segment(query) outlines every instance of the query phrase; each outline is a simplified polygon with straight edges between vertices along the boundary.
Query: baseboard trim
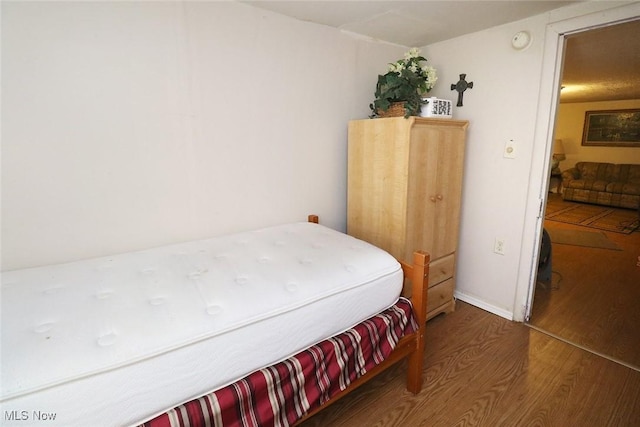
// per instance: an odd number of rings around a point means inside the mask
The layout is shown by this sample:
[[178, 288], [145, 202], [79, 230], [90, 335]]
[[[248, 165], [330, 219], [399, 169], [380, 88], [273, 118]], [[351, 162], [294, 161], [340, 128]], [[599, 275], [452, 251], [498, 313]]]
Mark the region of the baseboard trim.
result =
[[477, 298], [463, 293], [458, 291], [454, 291], [454, 296], [455, 298], [475, 306], [491, 313], [499, 316], [511, 321], [513, 321], [514, 317], [512, 312], [503, 309], [492, 305], [485, 302]]

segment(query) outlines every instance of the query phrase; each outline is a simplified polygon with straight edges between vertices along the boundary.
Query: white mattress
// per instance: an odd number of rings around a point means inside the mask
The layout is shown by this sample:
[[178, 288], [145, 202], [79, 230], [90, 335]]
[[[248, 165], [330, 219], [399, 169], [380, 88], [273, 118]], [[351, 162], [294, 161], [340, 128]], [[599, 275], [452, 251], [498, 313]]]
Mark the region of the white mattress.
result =
[[395, 303], [402, 289], [402, 273], [399, 263], [387, 253], [357, 239], [316, 224], [297, 223], [199, 241], [58, 265], [2, 273], [1, 388], [0, 413], [2, 426], [40, 424], [46, 415], [48, 425], [130, 425], [144, 421], [174, 406], [231, 383], [250, 372], [289, 357], [309, 345], [341, 332]]

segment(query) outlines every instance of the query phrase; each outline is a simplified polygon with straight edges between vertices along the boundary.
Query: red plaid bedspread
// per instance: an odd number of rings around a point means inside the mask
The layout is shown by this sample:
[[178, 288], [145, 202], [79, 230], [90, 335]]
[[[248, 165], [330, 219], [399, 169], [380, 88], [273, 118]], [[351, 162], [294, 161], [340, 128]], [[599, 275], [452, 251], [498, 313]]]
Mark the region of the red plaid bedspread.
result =
[[353, 381], [363, 375], [388, 357], [400, 339], [418, 328], [410, 302], [402, 297], [395, 305], [381, 313], [332, 338], [323, 341], [279, 363], [255, 372], [232, 384], [209, 394], [176, 407], [144, 424], [145, 427], [157, 427], [244, 426], [248, 427], [289, 426], [345, 388]]

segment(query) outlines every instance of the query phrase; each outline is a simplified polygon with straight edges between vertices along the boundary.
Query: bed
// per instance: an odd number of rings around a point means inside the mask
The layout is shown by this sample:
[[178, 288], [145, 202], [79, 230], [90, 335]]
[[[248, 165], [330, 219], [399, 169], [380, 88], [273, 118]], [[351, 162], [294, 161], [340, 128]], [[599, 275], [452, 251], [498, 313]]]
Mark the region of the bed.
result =
[[[408, 357], [407, 388], [415, 394], [421, 389], [429, 255], [417, 252], [411, 265], [394, 260], [389, 254], [365, 242], [318, 224], [314, 215], [308, 221], [118, 255], [2, 273], [1, 425], [30, 425], [47, 421], [47, 425], [138, 425], [157, 426], [180, 425], [296, 425], [398, 361]], [[411, 281], [411, 300], [400, 297], [404, 279]]]

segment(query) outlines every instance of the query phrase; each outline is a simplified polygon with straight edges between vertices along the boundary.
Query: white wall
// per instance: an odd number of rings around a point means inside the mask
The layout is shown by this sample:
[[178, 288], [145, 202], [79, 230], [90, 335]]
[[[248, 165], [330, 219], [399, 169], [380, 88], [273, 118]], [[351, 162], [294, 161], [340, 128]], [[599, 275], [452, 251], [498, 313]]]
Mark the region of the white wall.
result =
[[[349, 119], [367, 117], [377, 75], [406, 49], [352, 39], [336, 30], [297, 21], [235, 3], [153, 2], [131, 3], [2, 3], [2, 112], [2, 256], [4, 270], [111, 253], [302, 219], [311, 211], [320, 214], [325, 224], [344, 231], [346, 218], [346, 126]], [[458, 272], [457, 296], [500, 315], [517, 318], [526, 295], [534, 248], [538, 196], [548, 159], [550, 95], [554, 62], [549, 63], [544, 40], [548, 24], [619, 6], [620, 2], [590, 2], [425, 47], [422, 51], [441, 76], [432, 95], [456, 100], [449, 87], [463, 72], [475, 86], [464, 94], [464, 107], [455, 109], [455, 118], [471, 120], [466, 157]], [[519, 53], [509, 46], [512, 35], [523, 28], [532, 32], [535, 40], [530, 48]], [[514, 160], [503, 159], [504, 144], [513, 138], [517, 155]], [[496, 236], [506, 240], [505, 256], [492, 253]]]
[[[555, 44], [545, 37], [559, 37], [553, 33], [547, 36], [548, 25], [585, 16], [598, 15], [593, 20], [598, 21], [603, 10], [616, 8], [626, 2], [591, 2], [568, 7], [527, 19], [424, 47], [423, 52], [440, 73], [440, 80], [432, 93], [435, 97], [456, 100], [456, 92], [450, 90], [450, 85], [458, 81], [459, 74], [466, 73], [466, 80], [475, 84], [464, 93], [464, 107], [455, 107], [454, 118], [470, 120], [466, 154], [456, 291], [457, 297], [505, 317], [523, 321], [531, 279], [530, 275], [535, 255], [536, 237], [541, 193], [546, 194], [544, 179], [550, 156], [547, 145], [552, 140], [553, 122], [553, 80], [555, 60], [545, 62], [545, 51]], [[525, 29], [533, 35], [532, 45], [524, 51], [513, 50], [510, 43], [513, 34]], [[514, 140], [516, 159], [507, 159], [502, 156], [506, 141]], [[494, 254], [493, 250], [496, 237], [505, 240], [505, 255]], [[621, 15], [636, 16], [638, 7], [631, 11]]]
[[400, 47], [357, 40], [328, 27], [305, 23], [234, 2], [2, 2], [2, 269], [7, 270], [121, 252], [297, 220], [306, 220], [307, 213], [319, 213], [322, 223], [343, 231], [346, 227], [346, 133], [348, 119], [367, 116], [378, 71], [405, 50]]
[[[439, 83], [433, 93], [436, 97], [450, 99], [456, 104], [457, 92], [450, 90], [450, 85], [458, 81], [460, 74], [465, 73], [467, 82], [473, 82], [473, 88], [464, 92], [463, 107], [455, 107], [454, 118], [470, 120], [465, 161], [461, 226], [457, 267], [456, 291], [459, 298], [486, 306], [492, 311], [511, 318], [522, 235], [533, 140], [544, 32], [549, 16], [541, 15], [533, 18], [424, 47], [427, 56], [440, 73]], [[526, 51], [515, 51], [509, 42], [513, 34], [525, 28], [533, 34], [533, 43]], [[505, 143], [514, 141], [516, 159], [503, 158]], [[505, 256], [493, 253], [495, 238], [505, 239]]]
[[586, 111], [595, 111], [640, 108], [640, 100], [623, 100], [619, 101], [588, 102], [584, 103], [563, 103], [559, 105], [556, 123], [556, 138], [562, 139], [565, 150], [566, 159], [559, 164], [563, 171], [570, 168], [580, 161], [592, 161], [599, 162], [640, 164], [640, 151], [637, 147], [593, 146], [582, 146], [582, 140]]

